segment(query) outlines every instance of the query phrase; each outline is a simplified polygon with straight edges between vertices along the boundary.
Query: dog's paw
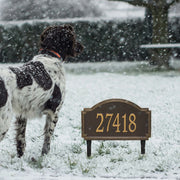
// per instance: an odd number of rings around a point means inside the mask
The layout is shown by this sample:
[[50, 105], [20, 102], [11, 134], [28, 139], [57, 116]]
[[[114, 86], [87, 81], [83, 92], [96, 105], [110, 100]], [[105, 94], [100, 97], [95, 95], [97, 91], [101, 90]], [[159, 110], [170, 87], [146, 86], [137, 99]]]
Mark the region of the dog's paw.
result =
[[21, 150], [17, 152], [18, 159], [19, 158], [21, 158], [23, 156], [24, 152], [22, 152]]
[[42, 155], [43, 156], [49, 153], [50, 149], [50, 146], [44, 146], [42, 150], [41, 156]]

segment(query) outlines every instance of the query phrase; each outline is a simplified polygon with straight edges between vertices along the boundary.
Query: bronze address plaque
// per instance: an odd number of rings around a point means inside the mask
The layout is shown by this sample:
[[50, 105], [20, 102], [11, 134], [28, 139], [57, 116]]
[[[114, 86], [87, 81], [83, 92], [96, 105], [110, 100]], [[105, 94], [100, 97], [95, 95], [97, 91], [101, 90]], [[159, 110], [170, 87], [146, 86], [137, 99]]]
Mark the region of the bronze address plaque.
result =
[[87, 140], [89, 151], [88, 157], [91, 153], [89, 152], [91, 148], [91, 140], [141, 140], [141, 153], [144, 154], [145, 152], [145, 142], [151, 135], [151, 111], [147, 108], [141, 108], [137, 105], [129, 101], [121, 99], [111, 99], [103, 101], [97, 104], [91, 108], [85, 108], [82, 112], [82, 137]]

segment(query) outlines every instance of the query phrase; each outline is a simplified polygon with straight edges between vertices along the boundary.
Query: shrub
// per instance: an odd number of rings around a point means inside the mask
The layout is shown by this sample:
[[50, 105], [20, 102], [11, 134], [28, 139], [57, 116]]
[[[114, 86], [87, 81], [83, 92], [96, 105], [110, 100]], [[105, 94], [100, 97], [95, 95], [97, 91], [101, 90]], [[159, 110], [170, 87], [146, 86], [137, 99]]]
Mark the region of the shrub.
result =
[[[146, 37], [146, 27], [143, 20], [139, 19], [130, 20], [126, 21], [108, 20], [77, 20], [71, 19], [71, 21], [47, 21], [49, 22], [41, 21], [25, 21], [18, 24], [13, 22], [6, 24], [0, 24], [0, 62], [24, 62], [29, 61], [32, 57], [38, 53], [39, 38], [42, 31], [50, 25], [60, 24], [59, 25], [67, 23], [72, 25], [75, 29], [77, 36], [78, 40], [85, 46], [83, 53], [74, 59], [69, 58], [69, 61], [81, 62], [88, 61], [92, 62], [99, 61], [105, 61], [109, 60], [122, 61], [129, 60], [127, 61], [141, 60], [145, 60], [149, 58], [148, 51], [140, 48], [140, 44], [146, 44], [150, 42], [150, 38]], [[179, 29], [180, 25], [180, 20], [175, 20], [170, 22], [171, 34], [171, 42], [176, 42], [180, 41], [179, 37], [180, 33]], [[178, 52], [176, 50], [176, 55]]]

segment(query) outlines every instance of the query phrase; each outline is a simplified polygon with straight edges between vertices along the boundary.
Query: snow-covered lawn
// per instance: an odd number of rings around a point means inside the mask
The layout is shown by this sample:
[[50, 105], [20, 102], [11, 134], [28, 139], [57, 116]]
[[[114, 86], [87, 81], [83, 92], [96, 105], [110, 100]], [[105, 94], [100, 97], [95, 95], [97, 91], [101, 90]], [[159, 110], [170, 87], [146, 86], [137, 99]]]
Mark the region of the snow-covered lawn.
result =
[[[52, 141], [50, 153], [46, 156], [40, 157], [43, 140], [43, 130], [45, 119], [35, 119], [28, 122], [26, 135], [27, 145], [25, 154], [21, 159], [17, 158], [14, 139], [14, 126], [13, 122], [6, 138], [0, 144], [0, 179], [76, 179], [80, 180], [89, 177], [99, 179], [108, 177], [113, 178], [149, 178], [147, 179], [156, 178], [171, 179], [180, 178], [180, 70], [177, 66], [177, 71], [154, 71], [145, 63], [128, 63], [108, 62], [104, 63], [65, 64], [67, 71], [67, 92], [64, 105], [59, 115], [59, 120]], [[87, 158], [86, 153], [86, 143], [81, 136], [81, 111], [85, 108], [89, 108], [99, 102], [110, 98], [117, 98], [126, 99], [135, 103], [143, 108], [149, 108], [152, 112], [152, 137], [146, 142], [146, 154], [141, 156], [140, 149], [140, 141], [92, 141], [92, 154], [91, 158]], [[38, 161], [36, 162], [32, 161], [32, 157]]]

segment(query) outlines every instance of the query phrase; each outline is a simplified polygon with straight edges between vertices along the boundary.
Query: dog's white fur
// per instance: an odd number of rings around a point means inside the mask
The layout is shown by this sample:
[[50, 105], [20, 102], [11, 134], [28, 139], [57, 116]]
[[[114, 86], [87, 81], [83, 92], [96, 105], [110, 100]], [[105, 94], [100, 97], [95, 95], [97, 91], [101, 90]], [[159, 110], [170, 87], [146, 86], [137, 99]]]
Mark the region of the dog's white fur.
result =
[[[36, 117], [40, 117], [44, 114], [48, 114], [52, 119], [57, 115], [63, 103], [65, 94], [65, 78], [64, 73], [63, 62], [59, 59], [51, 56], [40, 54], [33, 58], [32, 62], [38, 61], [43, 64], [45, 69], [50, 76], [52, 81], [52, 85], [50, 89], [45, 90], [37, 84], [34, 79], [32, 85], [26, 86], [21, 89], [17, 88], [17, 83], [16, 74], [12, 72], [9, 68], [0, 68], [0, 76], [4, 82], [6, 88], [8, 93], [8, 98], [5, 106], [0, 108], [0, 141], [2, 140], [5, 134], [4, 133], [8, 131], [13, 115], [16, 117], [21, 117], [21, 119], [31, 119]], [[61, 101], [55, 112], [53, 112], [50, 110], [43, 110], [44, 104], [51, 98], [52, 94], [55, 84], [60, 88], [61, 93], [62, 97], [61, 96]]]

